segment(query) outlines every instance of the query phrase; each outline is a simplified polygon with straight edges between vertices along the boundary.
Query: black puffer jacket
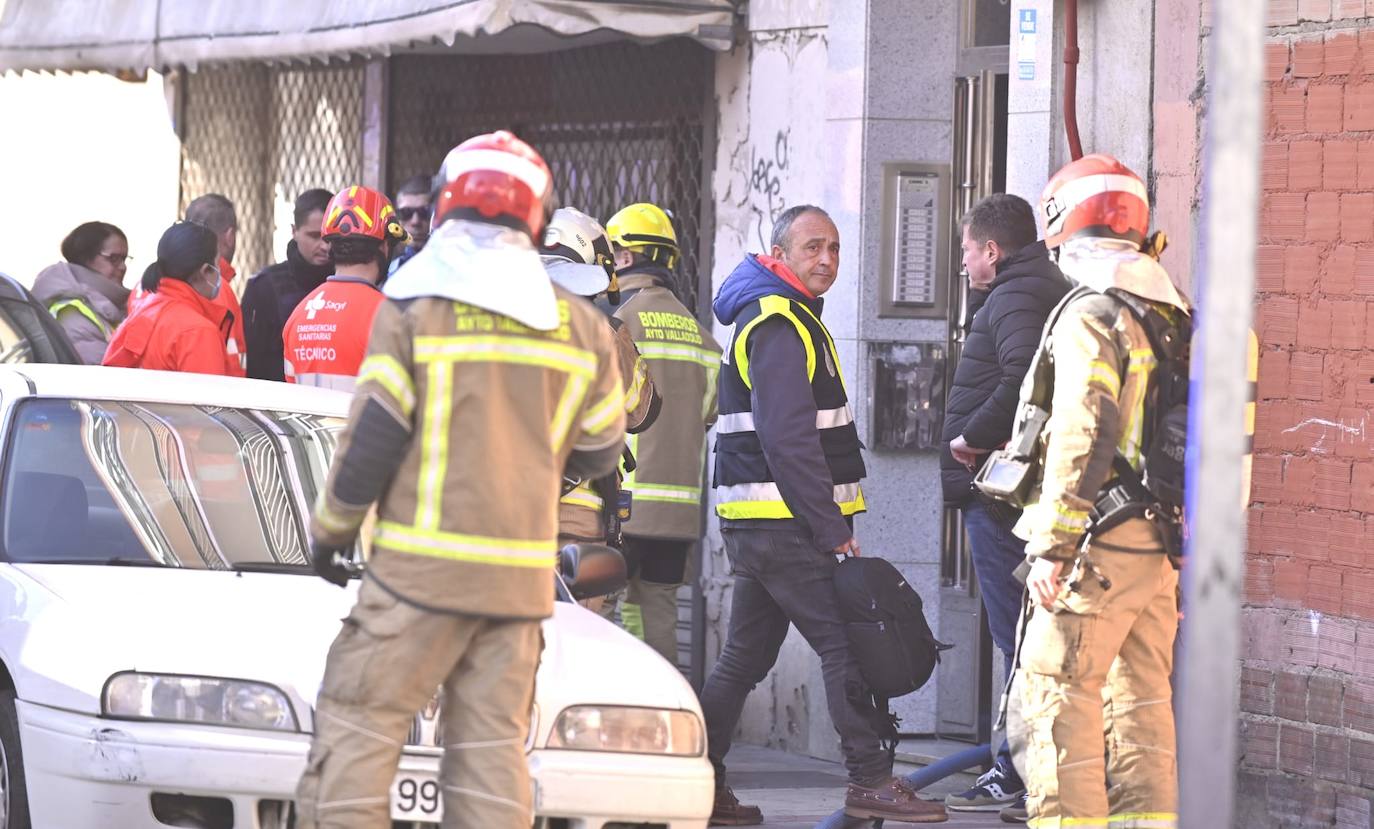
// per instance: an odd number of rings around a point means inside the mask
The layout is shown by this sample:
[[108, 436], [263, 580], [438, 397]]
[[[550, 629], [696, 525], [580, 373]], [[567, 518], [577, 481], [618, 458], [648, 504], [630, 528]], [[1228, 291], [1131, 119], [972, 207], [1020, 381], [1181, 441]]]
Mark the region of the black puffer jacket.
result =
[[1049, 314], [1071, 285], [1049, 258], [1043, 242], [1035, 242], [999, 262], [997, 275], [988, 292], [972, 292], [972, 322], [947, 398], [942, 434], [941, 463], [944, 499], [947, 506], [963, 506], [970, 498], [973, 473], [953, 459], [947, 444], [961, 433], [971, 447], [995, 450], [1010, 437], [1022, 380], [1032, 360]]
[[333, 272], [333, 263], [320, 266], [310, 264], [300, 253], [293, 239], [287, 247], [287, 260], [267, 267], [249, 280], [241, 300], [247, 344], [247, 375], [251, 378], [284, 382], [283, 344], [283, 326], [305, 295], [322, 285]]

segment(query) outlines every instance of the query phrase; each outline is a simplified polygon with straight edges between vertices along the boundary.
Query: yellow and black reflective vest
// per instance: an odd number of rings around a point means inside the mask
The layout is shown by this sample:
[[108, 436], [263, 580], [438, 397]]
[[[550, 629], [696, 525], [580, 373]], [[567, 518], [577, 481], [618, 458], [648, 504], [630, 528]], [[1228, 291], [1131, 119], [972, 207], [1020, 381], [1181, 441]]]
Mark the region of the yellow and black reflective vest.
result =
[[859, 482], [866, 474], [859, 440], [840, 371], [838, 353], [825, 325], [807, 305], [780, 295], [769, 295], [748, 304], [735, 319], [735, 334], [725, 354], [719, 378], [719, 405], [714, 472], [717, 515], [726, 520], [761, 519], [786, 519], [795, 517], [781, 496], [754, 425], [751, 395], [754, 379], [750, 376], [748, 346], [750, 336], [759, 324], [775, 315], [787, 319], [796, 329], [806, 352], [806, 368], [817, 410], [816, 426], [832, 481], [834, 502], [846, 517], [866, 510]]

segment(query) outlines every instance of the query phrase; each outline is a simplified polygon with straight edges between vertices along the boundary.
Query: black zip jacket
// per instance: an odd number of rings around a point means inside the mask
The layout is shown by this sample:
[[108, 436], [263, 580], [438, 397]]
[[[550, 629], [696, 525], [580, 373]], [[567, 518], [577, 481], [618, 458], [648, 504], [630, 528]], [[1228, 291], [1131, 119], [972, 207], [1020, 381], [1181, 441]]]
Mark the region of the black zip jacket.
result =
[[949, 451], [949, 441], [962, 434], [971, 447], [994, 450], [1009, 439], [1019, 399], [1020, 386], [1032, 360], [1049, 313], [1070, 288], [1069, 282], [1050, 259], [1043, 242], [1036, 242], [1013, 253], [998, 265], [996, 278], [987, 292], [974, 291], [971, 297], [972, 322], [947, 397], [942, 433], [941, 466], [944, 500], [947, 506], [964, 506], [972, 496], [971, 484], [974, 473], [955, 461]]
[[322, 285], [333, 272], [333, 265], [315, 266], [303, 259], [294, 240], [288, 244], [286, 261], [269, 266], [249, 280], [241, 300], [247, 350], [247, 377], [284, 382], [283, 347], [283, 327], [295, 308], [308, 293]]

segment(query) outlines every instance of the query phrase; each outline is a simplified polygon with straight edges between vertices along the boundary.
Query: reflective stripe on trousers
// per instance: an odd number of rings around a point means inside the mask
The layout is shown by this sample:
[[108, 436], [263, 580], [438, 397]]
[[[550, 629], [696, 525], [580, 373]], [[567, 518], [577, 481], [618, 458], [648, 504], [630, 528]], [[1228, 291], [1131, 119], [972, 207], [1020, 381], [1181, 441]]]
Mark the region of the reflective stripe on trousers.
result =
[[[1095, 569], [1112, 584], [1108, 590], [1076, 566], [1069, 578], [1080, 583], [1079, 590], [1061, 595], [1051, 611], [1037, 605], [1026, 625], [1014, 690], [1019, 687], [1027, 740], [1024, 767], [1030, 825], [1039, 827], [1110, 826], [1114, 829], [1172, 827], [1177, 807], [1177, 769], [1169, 676], [1178, 614], [1177, 593], [1178, 575], [1163, 554], [1115, 551], [1095, 544], [1088, 550]], [[1133, 519], [1106, 533], [1106, 540], [1126, 545], [1136, 532], [1149, 538], [1150, 526], [1141, 519]]]
[[539, 621], [505, 620], [427, 612], [401, 602], [369, 579], [365, 578], [356, 603], [330, 649], [318, 699], [309, 757], [296, 792], [299, 829], [343, 829], [347, 827], [391, 825], [389, 791], [396, 773], [398, 759], [417, 712], [443, 687], [445, 702], [441, 722], [445, 756], [440, 768], [445, 814], [444, 825], [466, 829], [529, 829], [533, 814], [528, 764], [523, 750], [530, 731], [534, 678], [542, 651]]

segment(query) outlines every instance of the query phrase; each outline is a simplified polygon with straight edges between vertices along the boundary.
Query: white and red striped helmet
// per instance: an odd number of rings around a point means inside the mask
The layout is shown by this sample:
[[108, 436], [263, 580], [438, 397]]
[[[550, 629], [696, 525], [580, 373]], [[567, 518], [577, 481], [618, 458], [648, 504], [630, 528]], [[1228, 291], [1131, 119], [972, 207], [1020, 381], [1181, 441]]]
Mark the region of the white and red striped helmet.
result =
[[502, 130], [468, 139], [451, 150], [440, 168], [434, 218], [435, 227], [451, 219], [464, 218], [506, 225], [525, 232], [537, 243], [541, 237], [552, 192], [552, 177], [547, 164], [535, 150], [510, 132]]
[[1142, 244], [1147, 236], [1150, 221], [1148, 195], [1144, 183], [1136, 174], [1115, 158], [1102, 154], [1091, 154], [1065, 165], [1049, 182], [1042, 195], [1041, 206], [1046, 225], [1045, 244], [1051, 251], [1074, 237], [1115, 238]]

